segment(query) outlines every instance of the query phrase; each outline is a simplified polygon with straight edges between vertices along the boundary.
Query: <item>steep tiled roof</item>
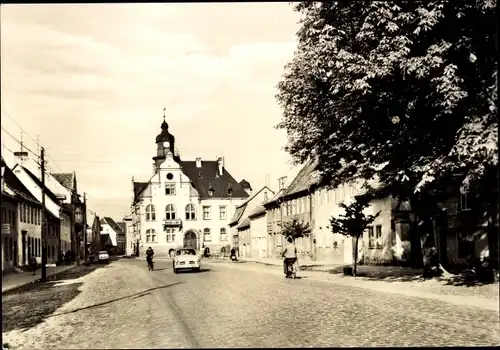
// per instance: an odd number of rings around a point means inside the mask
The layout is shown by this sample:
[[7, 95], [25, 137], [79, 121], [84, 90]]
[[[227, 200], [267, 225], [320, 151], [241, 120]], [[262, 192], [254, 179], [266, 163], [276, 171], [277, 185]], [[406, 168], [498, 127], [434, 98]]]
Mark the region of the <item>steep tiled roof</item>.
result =
[[317, 175], [316, 170], [318, 163], [316, 159], [312, 159], [307, 161], [288, 187], [284, 190], [280, 190], [275, 196], [264, 204], [266, 206], [271, 205], [280, 199], [293, 195], [303, 191], [307, 190], [310, 186], [318, 184], [319, 178]]
[[41, 205], [41, 204], [30, 192], [23, 184], [14, 173], [6, 164], [2, 157], [1, 162], [1, 166], [5, 167], [4, 178], [5, 185], [13, 191], [17, 195], [18, 199], [28, 201], [34, 204]]
[[247, 205], [247, 203], [243, 203], [243, 204], [237, 207], [235, 212], [229, 224], [229, 226], [233, 226], [238, 223], [238, 222], [241, 218], [244, 211]]
[[318, 164], [317, 159], [311, 159], [305, 164], [291, 183], [286, 190], [284, 195], [287, 196], [306, 190], [312, 185], [316, 184], [318, 179], [316, 177], [314, 173]]
[[139, 198], [139, 197], [149, 184], [148, 182], [135, 182], [133, 183], [134, 187], [134, 204]]
[[120, 228], [121, 229], [123, 234], [125, 234], [126, 230], [126, 224], [123, 222], [119, 222], [117, 223]]
[[243, 229], [249, 227], [250, 227], [250, 222], [248, 218], [247, 218], [241, 222], [237, 227], [238, 230]]
[[252, 188], [249, 182], [244, 179], [239, 183], [243, 189], [248, 189], [252, 190]]
[[73, 188], [73, 182], [74, 178], [73, 177], [73, 173], [55, 173], [51, 174], [61, 185], [70, 190], [74, 189]]
[[[231, 198], [245, 198], [250, 197], [241, 186], [224, 167], [222, 176], [218, 174], [218, 166], [217, 161], [202, 161], [200, 169], [196, 165], [196, 161], [181, 161], [181, 167], [184, 174], [189, 177], [195, 188], [198, 192], [201, 198]], [[209, 195], [209, 189], [213, 189], [213, 195]], [[232, 194], [229, 196], [228, 189], [232, 189]]]
[[[224, 167], [223, 170], [223, 174], [219, 176], [217, 161], [202, 161], [200, 169], [196, 165], [196, 161], [180, 161], [181, 168], [184, 174], [189, 177], [194, 187], [198, 192], [200, 198], [248, 198], [249, 196], [243, 188], [231, 175]], [[139, 200], [141, 195], [148, 186], [150, 182], [134, 182], [134, 204]], [[213, 189], [213, 195], [209, 195], [209, 189]], [[228, 189], [232, 190], [231, 195], [229, 194]]]
[[118, 234], [122, 234], [124, 233], [120, 227], [112, 218], [108, 217], [103, 217], [101, 220], [101, 224], [107, 224]]
[[113, 243], [111, 238], [109, 234], [101, 234], [100, 241], [102, 245], [102, 247], [111, 246], [113, 246]]
[[59, 205], [61, 204], [60, 201], [54, 193], [50, 191], [47, 187], [42, 184], [41, 180], [37, 177], [29, 170], [25, 167], [23, 165], [22, 169], [23, 168], [29, 176], [37, 185], [40, 188], [44, 187], [46, 195], [55, 203]]
[[249, 220], [255, 217], [259, 216], [263, 214], [265, 214], [266, 210], [263, 204], [262, 204], [258, 206], [248, 215]]

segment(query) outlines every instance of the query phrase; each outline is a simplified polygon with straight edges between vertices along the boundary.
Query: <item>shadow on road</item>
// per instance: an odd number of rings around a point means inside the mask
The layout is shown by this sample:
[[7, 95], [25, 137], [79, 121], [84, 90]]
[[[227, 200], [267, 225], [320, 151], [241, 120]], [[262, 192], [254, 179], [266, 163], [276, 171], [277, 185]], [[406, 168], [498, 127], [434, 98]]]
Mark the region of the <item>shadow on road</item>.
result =
[[[357, 278], [363, 278], [367, 280], [382, 280], [388, 282], [400, 282], [423, 281], [422, 275], [423, 271], [422, 269], [418, 269], [398, 266], [388, 266], [366, 265], [357, 265], [356, 272]], [[343, 274], [345, 268], [351, 268], [351, 265], [344, 265], [328, 271], [331, 274]]]
[[[414, 268], [397, 266], [391, 266], [359, 265], [357, 268], [357, 278], [362, 278], [366, 280], [392, 282], [422, 282], [430, 279], [428, 278], [423, 278], [423, 270]], [[444, 285], [457, 286], [457, 287], [464, 286], [470, 287], [491, 284], [496, 282], [484, 282], [469, 278], [463, 274], [457, 274], [445, 277], [436, 277], [435, 280], [440, 282]], [[327, 271], [331, 274], [344, 274], [344, 268], [352, 267], [346, 265]]]
[[161, 289], [165, 289], [185, 282], [177, 282], [171, 284], [152, 288], [136, 293], [128, 295], [123, 297], [117, 298], [103, 302], [76, 309], [63, 312], [54, 314], [48, 317], [54, 317], [77, 312], [88, 309], [100, 307], [106, 305], [123, 300], [128, 299], [137, 299], [145, 296], [151, 294], [152, 291]]
[[180, 274], [185, 273], [199, 273], [208, 272], [212, 270], [209, 268], [201, 268], [200, 270], [196, 272], [192, 270], [187, 269], [183, 270], [178, 270], [179, 275]]
[[59, 281], [76, 279], [84, 276], [96, 270], [106, 266], [98, 265], [85, 266], [81, 265], [58, 274], [49, 278], [49, 282], [38, 282], [29, 284], [14, 290], [8, 291], [2, 295], [2, 323], [4, 332], [17, 329], [26, 330], [33, 327], [42, 322], [56, 311], [60, 307], [75, 298], [80, 292], [79, 287], [83, 284], [79, 280], [73, 283], [63, 284]]

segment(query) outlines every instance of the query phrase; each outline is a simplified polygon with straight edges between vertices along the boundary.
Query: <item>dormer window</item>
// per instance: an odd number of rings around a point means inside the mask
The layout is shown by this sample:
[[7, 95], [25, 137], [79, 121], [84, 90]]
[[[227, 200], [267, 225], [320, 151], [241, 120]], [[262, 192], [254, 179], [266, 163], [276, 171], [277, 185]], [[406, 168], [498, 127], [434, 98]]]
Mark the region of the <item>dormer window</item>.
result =
[[208, 194], [211, 196], [215, 195], [214, 194], [214, 190], [212, 186], [210, 185], [208, 189]]
[[232, 195], [233, 191], [232, 187], [230, 185], [227, 190], [228, 195]]

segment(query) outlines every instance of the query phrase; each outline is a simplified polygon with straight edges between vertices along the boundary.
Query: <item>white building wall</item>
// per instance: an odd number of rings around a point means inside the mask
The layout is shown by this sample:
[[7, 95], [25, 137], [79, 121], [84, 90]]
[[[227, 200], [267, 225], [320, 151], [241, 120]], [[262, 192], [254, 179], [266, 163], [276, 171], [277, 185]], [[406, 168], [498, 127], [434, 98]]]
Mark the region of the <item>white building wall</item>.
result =
[[250, 229], [251, 237], [251, 243], [252, 257], [261, 259], [267, 257], [268, 236], [267, 231], [267, 219], [265, 214], [258, 217], [250, 219], [250, 223], [251, 231]]
[[108, 234], [110, 238], [113, 245], [114, 246], [116, 247], [117, 245], [117, 232], [112, 229], [110, 225], [103, 223], [101, 223], [102, 231], [101, 230], [101, 235], [104, 234]]
[[357, 192], [348, 184], [343, 184], [333, 190], [326, 187], [319, 188], [313, 192], [313, 234], [316, 239], [316, 256], [317, 260], [325, 261], [329, 261], [337, 263], [350, 263], [345, 259], [351, 259], [352, 253], [352, 246], [350, 238], [339, 234], [333, 234], [330, 225], [330, 218], [333, 216], [338, 217], [345, 212], [339, 205], [342, 202], [349, 202], [353, 200], [354, 196]]
[[131, 220], [125, 220], [126, 232], [125, 231], [126, 239], [126, 250], [125, 254], [128, 255], [133, 255], [135, 252], [134, 248], [137, 239], [133, 231], [133, 221]]
[[[39, 252], [35, 252], [35, 256], [38, 262], [41, 263], [41, 209], [35, 209], [39, 212], [37, 214], [40, 219], [36, 221], [39, 223], [37, 224], [26, 222], [21, 221], [21, 214], [22, 206], [19, 204], [17, 207], [17, 221], [19, 230], [18, 233], [18, 261], [21, 262], [22, 260], [22, 232], [26, 230], [26, 259], [29, 260], [28, 247], [28, 238], [34, 239], [40, 247]], [[19, 202], [22, 203], [29, 203], [27, 202]]]
[[[157, 256], [168, 255], [169, 251], [184, 245], [184, 234], [190, 230], [196, 233], [199, 243], [200, 250], [202, 244], [209, 248], [212, 254], [220, 252], [220, 247], [231, 244], [231, 239], [229, 227], [229, 223], [236, 206], [244, 202], [247, 198], [212, 198], [200, 201], [197, 192], [191, 185], [191, 181], [182, 171], [179, 164], [168, 158], [156, 176], [151, 179], [151, 183], [144, 192], [143, 197], [139, 205], [140, 237], [141, 255], [150, 246], [154, 249]], [[175, 219], [179, 219], [183, 222], [181, 227], [171, 227], [175, 232], [166, 232], [163, 227], [166, 217], [166, 209], [169, 204], [174, 205], [176, 212]], [[186, 220], [186, 207], [189, 203], [194, 205], [196, 215], [194, 220]], [[155, 220], [146, 220], [146, 210], [149, 204], [155, 207]], [[165, 190], [166, 183], [175, 185], [175, 195], [166, 195]], [[210, 206], [210, 219], [203, 219], [203, 206]], [[148, 241], [147, 230], [155, 230], [155, 242]], [[220, 218], [220, 206], [226, 206], [226, 217]], [[226, 239], [221, 241], [220, 228], [226, 228]], [[210, 235], [205, 238], [203, 233], [205, 228], [210, 229]], [[168, 236], [176, 236], [171, 240], [167, 240]], [[168, 174], [172, 175], [172, 179], [167, 179]]]

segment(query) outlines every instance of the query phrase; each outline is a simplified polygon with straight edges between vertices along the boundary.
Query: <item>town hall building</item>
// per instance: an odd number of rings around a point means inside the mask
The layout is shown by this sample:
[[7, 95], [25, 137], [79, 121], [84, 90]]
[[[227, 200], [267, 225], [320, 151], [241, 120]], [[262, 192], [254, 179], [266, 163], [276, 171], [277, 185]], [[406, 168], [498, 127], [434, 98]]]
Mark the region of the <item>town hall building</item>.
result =
[[170, 132], [164, 116], [160, 134], [156, 137], [157, 153], [154, 159], [154, 175], [146, 182], [135, 182], [133, 178], [132, 224], [134, 241], [126, 243], [142, 256], [150, 245], [158, 256], [171, 255], [176, 247], [192, 247], [198, 250], [215, 254], [231, 248], [231, 238], [229, 232], [229, 224], [237, 206], [243, 203], [251, 194], [251, 186], [246, 180], [236, 181], [227, 170], [224, 163], [224, 157], [218, 157], [214, 160], [204, 160], [200, 158], [193, 160], [181, 160], [174, 137]]

